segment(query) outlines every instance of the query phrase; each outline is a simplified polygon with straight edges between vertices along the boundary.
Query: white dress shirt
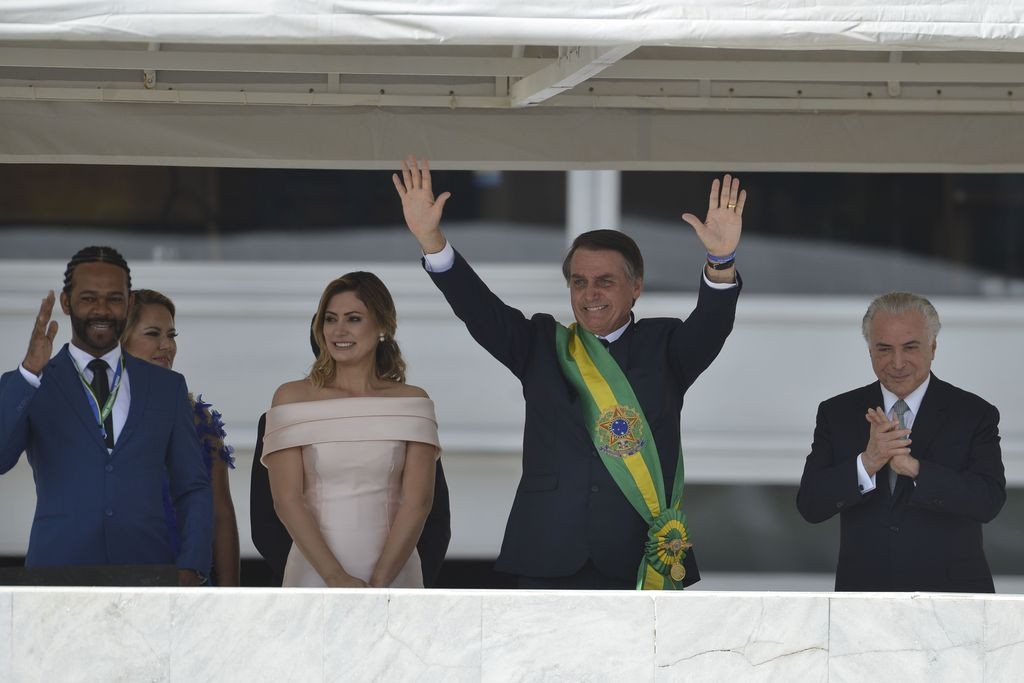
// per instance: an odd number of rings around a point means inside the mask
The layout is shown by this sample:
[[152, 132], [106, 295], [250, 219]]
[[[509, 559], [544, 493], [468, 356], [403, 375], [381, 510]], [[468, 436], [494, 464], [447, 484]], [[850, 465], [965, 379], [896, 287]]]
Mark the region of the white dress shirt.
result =
[[[930, 374], [921, 385], [907, 396], [904, 400], [908, 407], [908, 411], [904, 415], [904, 426], [911, 430], [930, 381]], [[867, 473], [863, 463], [863, 452], [857, 458], [858, 483], [862, 494], [868, 493], [876, 488], [876, 476]], [[893, 412], [893, 407], [900, 398], [881, 385], [881, 390], [883, 398], [883, 410], [890, 420], [897, 420]]]
[[[116, 442], [126, 422], [130, 405], [130, 386], [127, 368], [122, 370], [120, 388], [115, 399], [111, 415], [113, 427], [113, 437]], [[70, 343], [68, 349], [73, 361], [81, 371], [87, 382], [91, 383], [93, 376], [93, 371], [86, 366], [96, 357]], [[100, 357], [108, 364], [107, 374], [108, 378], [108, 384], [113, 390], [113, 379], [116, 367], [121, 354], [121, 347], [117, 347]], [[30, 385], [37, 388], [41, 385], [41, 375], [37, 376], [19, 364], [19, 371]], [[90, 401], [85, 386], [80, 386], [86, 401]]]

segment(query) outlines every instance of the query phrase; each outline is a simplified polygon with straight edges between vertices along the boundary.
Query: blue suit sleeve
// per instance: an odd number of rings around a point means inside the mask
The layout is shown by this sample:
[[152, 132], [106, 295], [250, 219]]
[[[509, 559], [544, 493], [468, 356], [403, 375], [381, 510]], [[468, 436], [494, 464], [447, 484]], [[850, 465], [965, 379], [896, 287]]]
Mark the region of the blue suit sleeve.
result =
[[178, 568], [195, 570], [205, 576], [210, 574], [212, 562], [213, 513], [212, 508], [212, 490], [197, 434], [184, 380], [181, 378], [174, 396], [175, 420], [166, 456], [170, 493], [178, 523], [181, 547], [177, 561]]
[[27, 446], [29, 434], [28, 408], [37, 390], [26, 381], [18, 370], [0, 375], [0, 475], [14, 468]]

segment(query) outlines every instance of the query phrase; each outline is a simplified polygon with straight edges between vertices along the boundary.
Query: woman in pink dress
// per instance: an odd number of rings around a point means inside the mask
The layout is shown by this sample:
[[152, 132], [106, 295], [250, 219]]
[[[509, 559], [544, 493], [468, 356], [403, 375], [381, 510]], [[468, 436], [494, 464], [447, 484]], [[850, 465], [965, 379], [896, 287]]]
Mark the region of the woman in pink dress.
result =
[[283, 585], [323, 587], [423, 587], [416, 545], [432, 502], [435, 466], [439, 448], [433, 403], [422, 389], [405, 383], [405, 364], [395, 338], [397, 322], [393, 299], [384, 284], [372, 273], [354, 272], [332, 281], [322, 294], [312, 329], [320, 352], [307, 378], [282, 384], [275, 393], [266, 424], [262, 461], [268, 468], [275, 510], [294, 540], [285, 569]]

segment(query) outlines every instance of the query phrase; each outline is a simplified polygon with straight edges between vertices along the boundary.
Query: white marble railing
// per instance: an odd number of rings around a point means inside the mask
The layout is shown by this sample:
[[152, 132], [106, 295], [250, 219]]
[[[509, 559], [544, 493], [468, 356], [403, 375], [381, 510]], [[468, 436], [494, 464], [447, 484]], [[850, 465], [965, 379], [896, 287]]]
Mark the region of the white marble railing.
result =
[[519, 681], [831, 681], [904, 680], [939, 682], [1018, 680], [1024, 664], [1024, 597], [930, 594], [537, 592], [488, 591], [181, 589], [62, 589], [16, 588], [0, 591], [0, 680], [9, 681], [366, 681], [382, 680]]

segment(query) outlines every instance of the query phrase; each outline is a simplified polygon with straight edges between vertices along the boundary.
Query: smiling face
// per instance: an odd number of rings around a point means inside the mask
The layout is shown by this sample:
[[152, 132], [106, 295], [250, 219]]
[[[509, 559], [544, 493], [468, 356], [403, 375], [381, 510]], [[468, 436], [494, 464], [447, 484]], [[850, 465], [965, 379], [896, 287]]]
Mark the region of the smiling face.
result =
[[625, 258], [617, 251], [603, 250], [577, 249], [573, 254], [570, 262], [568, 280], [573, 311], [577, 322], [585, 329], [599, 336], [605, 336], [626, 324], [634, 302], [642, 291], [642, 278], [629, 279]]
[[177, 334], [173, 317], [165, 306], [158, 304], [146, 304], [140, 307], [135, 326], [129, 331], [124, 342], [124, 350], [133, 356], [168, 369], [172, 368], [176, 352], [176, 340]]
[[103, 262], [91, 262], [77, 265], [73, 271], [70, 289], [60, 295], [61, 308], [71, 319], [72, 341], [74, 345], [97, 358], [115, 348], [126, 324], [129, 299], [127, 276], [124, 270], [118, 266]]
[[361, 362], [369, 358], [372, 363], [379, 340], [379, 336], [382, 330], [368, 311], [366, 306], [353, 291], [345, 291], [334, 295], [328, 300], [323, 319], [323, 334], [327, 350], [335, 362], [348, 364]]
[[936, 341], [930, 337], [924, 315], [917, 311], [909, 311], [899, 314], [878, 311], [871, 322], [869, 338], [869, 351], [874, 372], [883, 386], [900, 398], [904, 398], [920, 386], [929, 375], [936, 348]]

